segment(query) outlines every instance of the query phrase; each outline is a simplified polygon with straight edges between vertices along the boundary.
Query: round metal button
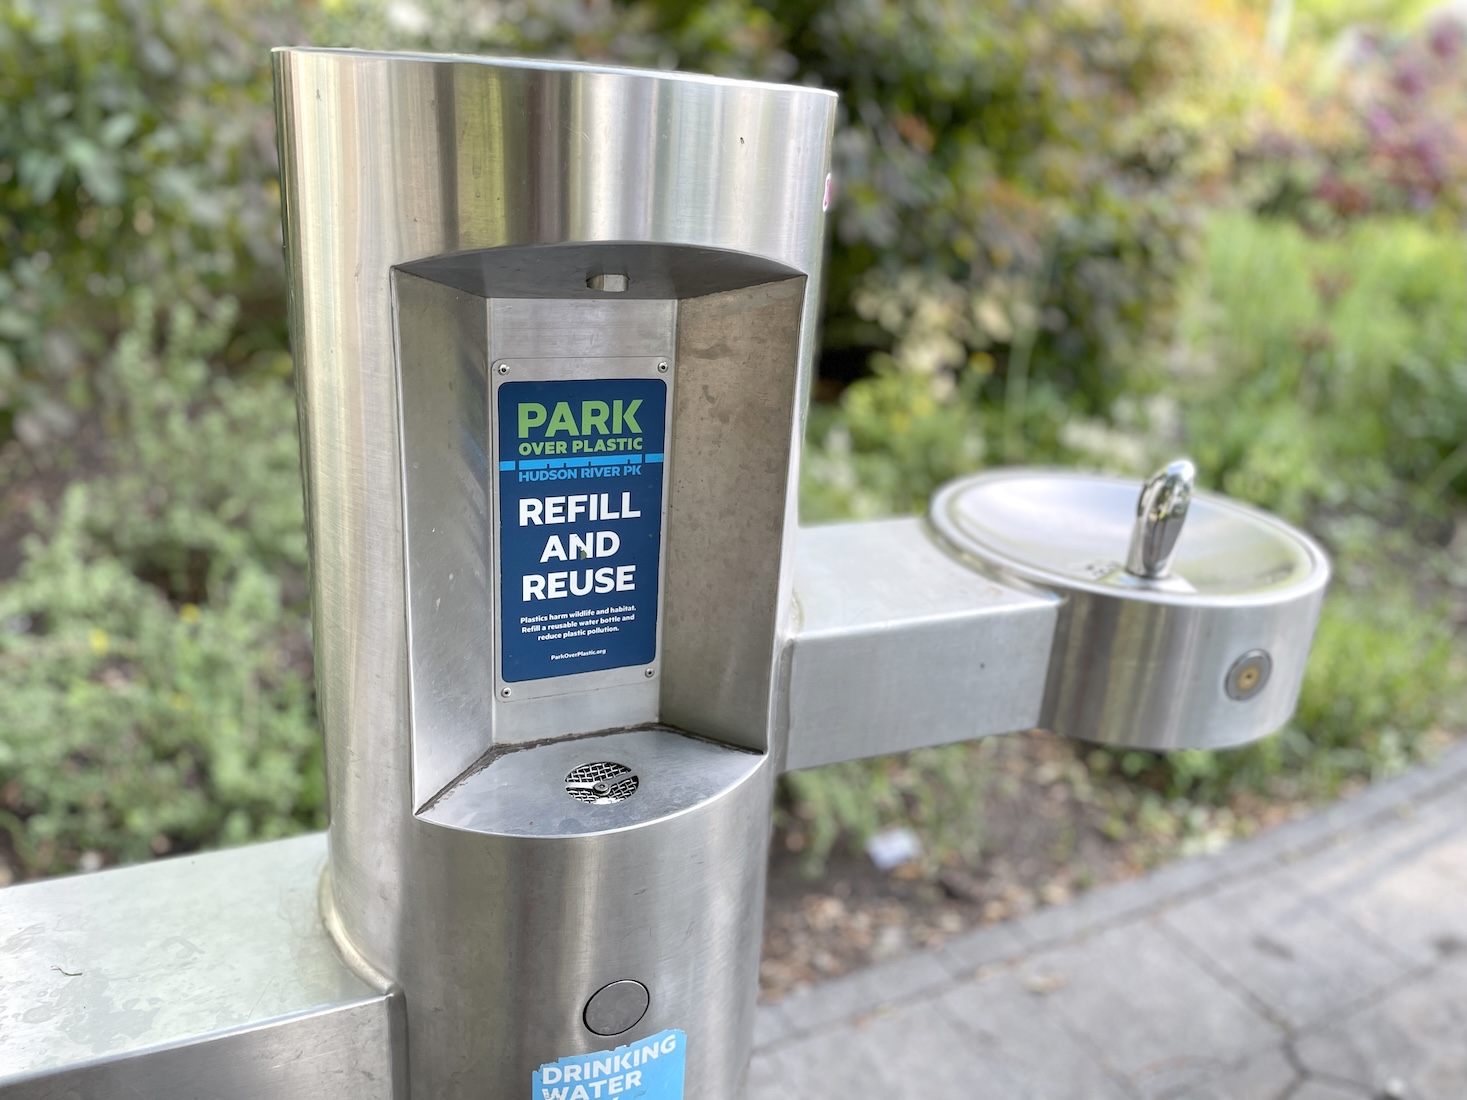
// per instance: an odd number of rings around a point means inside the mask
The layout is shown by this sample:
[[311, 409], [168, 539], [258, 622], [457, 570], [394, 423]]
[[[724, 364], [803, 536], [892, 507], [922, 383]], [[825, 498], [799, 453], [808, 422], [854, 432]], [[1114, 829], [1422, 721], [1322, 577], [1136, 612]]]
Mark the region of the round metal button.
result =
[[635, 1026], [647, 1011], [650, 1000], [648, 989], [637, 980], [624, 979], [610, 983], [595, 993], [586, 1004], [582, 1020], [589, 1031], [602, 1036], [617, 1035]]
[[1237, 659], [1227, 673], [1224, 686], [1228, 696], [1237, 701], [1244, 701], [1257, 695], [1267, 683], [1271, 672], [1272, 661], [1268, 653], [1262, 650], [1251, 650]]

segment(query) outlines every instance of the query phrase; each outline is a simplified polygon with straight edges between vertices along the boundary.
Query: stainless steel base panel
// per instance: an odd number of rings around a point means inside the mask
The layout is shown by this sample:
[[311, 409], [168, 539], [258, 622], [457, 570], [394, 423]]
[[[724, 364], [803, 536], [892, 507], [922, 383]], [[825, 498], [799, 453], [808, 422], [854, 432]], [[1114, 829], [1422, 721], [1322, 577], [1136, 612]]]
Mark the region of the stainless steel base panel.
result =
[[[751, 1048], [774, 771], [767, 756], [652, 727], [536, 744], [503, 752], [417, 815], [405, 840], [395, 911], [372, 896], [371, 878], [353, 878], [333, 869], [334, 925], [373, 967], [391, 975], [404, 992], [408, 1013], [411, 1095], [439, 1100], [524, 1100], [537, 1069], [567, 1056], [607, 1051], [674, 1029], [686, 1035], [685, 1096], [702, 1100], [736, 1100], [742, 1093]], [[616, 982], [637, 983], [646, 990], [646, 1014], [609, 1034], [596, 1034], [586, 1012], [593, 995]], [[566, 790], [572, 772], [597, 764], [619, 765], [618, 783], [635, 778], [635, 790], [621, 801], [582, 802]]]
[[327, 852], [324, 833], [289, 840], [0, 890], [0, 1096], [7, 1100], [116, 1100], [131, 1097], [225, 1100], [391, 1100], [406, 1096], [404, 1015], [401, 994], [364, 980], [341, 960], [319, 918], [318, 887]]

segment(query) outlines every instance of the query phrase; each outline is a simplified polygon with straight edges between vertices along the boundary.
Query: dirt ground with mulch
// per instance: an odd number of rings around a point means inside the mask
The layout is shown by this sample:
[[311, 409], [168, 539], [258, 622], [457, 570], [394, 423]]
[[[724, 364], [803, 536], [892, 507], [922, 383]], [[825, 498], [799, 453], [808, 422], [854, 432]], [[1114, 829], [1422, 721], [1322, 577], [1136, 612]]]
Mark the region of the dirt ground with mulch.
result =
[[1063, 904], [1082, 891], [1139, 875], [1166, 861], [1226, 844], [1232, 836], [1256, 832], [1309, 811], [1304, 801], [1257, 798], [1209, 812], [1184, 836], [1149, 835], [1132, 821], [1117, 829], [1116, 814], [1129, 814], [1114, 798], [1126, 781], [1098, 782], [1081, 760], [1087, 749], [1040, 730], [986, 741], [980, 853], [976, 860], [922, 857], [883, 874], [864, 852], [838, 845], [818, 877], [811, 877], [802, 859], [799, 825], [776, 830], [772, 847], [761, 968], [761, 999], [773, 1002], [810, 984], [921, 948], [931, 948], [968, 929], [1020, 916], [1040, 906]]

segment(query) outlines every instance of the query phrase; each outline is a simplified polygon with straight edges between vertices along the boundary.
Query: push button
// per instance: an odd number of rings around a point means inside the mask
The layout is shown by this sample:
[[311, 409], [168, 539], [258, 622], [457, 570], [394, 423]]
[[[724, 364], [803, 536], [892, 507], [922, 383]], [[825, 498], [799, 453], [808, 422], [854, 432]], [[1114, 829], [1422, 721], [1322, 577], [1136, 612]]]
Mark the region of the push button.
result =
[[624, 979], [610, 983], [595, 993], [588, 1001], [583, 1013], [583, 1021], [588, 1030], [600, 1036], [617, 1035], [635, 1026], [647, 1011], [650, 999], [647, 988], [638, 981]]

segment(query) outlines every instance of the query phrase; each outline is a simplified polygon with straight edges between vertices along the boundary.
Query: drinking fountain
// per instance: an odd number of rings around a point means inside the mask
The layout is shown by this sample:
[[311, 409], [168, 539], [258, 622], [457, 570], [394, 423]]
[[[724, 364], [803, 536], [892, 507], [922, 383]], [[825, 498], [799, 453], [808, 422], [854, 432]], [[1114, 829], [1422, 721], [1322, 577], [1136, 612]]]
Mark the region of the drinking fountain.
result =
[[1080, 740], [1154, 750], [1235, 746], [1275, 731], [1293, 712], [1329, 572], [1309, 537], [1248, 506], [1195, 490], [1192, 465], [1178, 460], [1145, 483], [1048, 469], [990, 469], [943, 486], [926, 516], [802, 528], [797, 521], [800, 448], [814, 366], [837, 102], [819, 89], [569, 63], [294, 48], [275, 52], [283, 211], [310, 548], [317, 701], [325, 745], [330, 834], [0, 892], [0, 925], [21, 928], [0, 968], [0, 1095], [19, 1097], [153, 1095], [471, 1100], [734, 1100], [743, 1093], [752, 1040], [774, 782], [782, 771], [1042, 726]]

